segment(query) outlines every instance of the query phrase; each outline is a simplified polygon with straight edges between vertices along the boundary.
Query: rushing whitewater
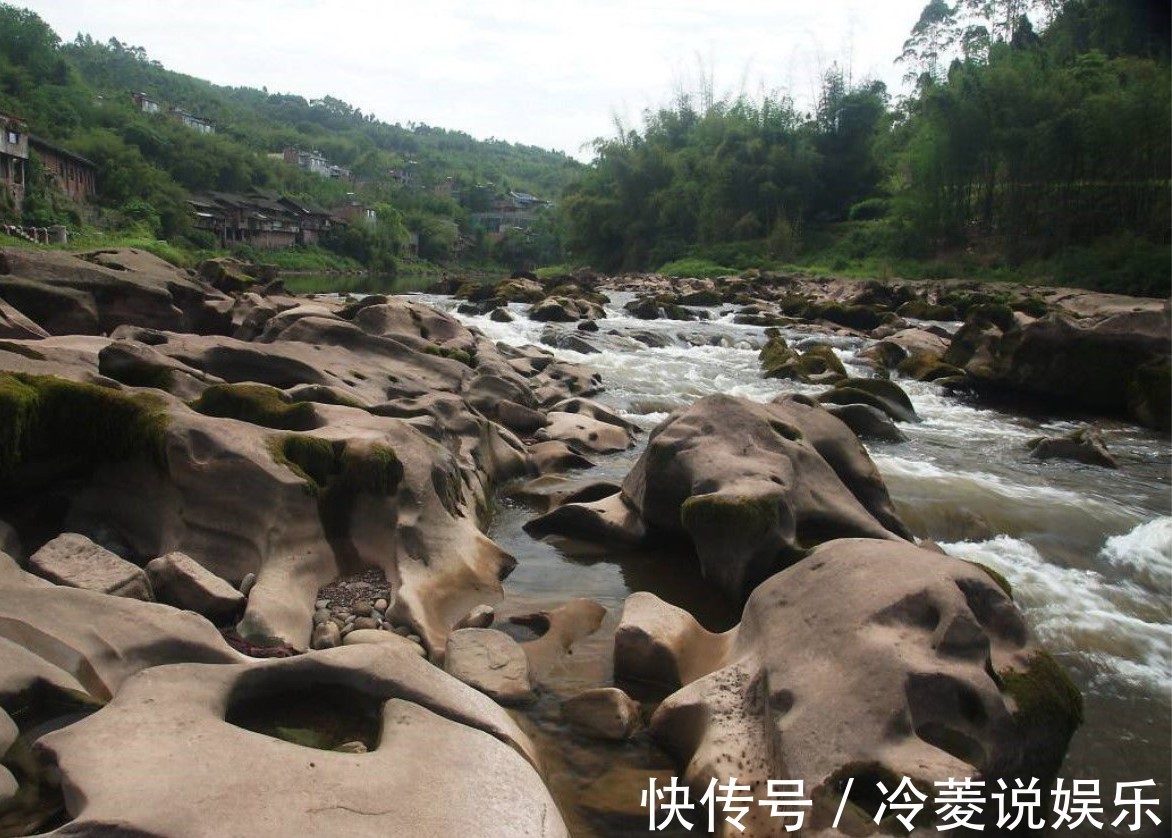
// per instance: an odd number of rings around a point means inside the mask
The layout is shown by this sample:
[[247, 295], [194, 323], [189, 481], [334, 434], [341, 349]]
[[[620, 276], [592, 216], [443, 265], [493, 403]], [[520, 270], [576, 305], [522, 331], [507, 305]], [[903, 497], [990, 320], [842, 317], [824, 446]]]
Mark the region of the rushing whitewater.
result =
[[[1099, 779], [1103, 783], [1151, 778], [1167, 789], [1172, 681], [1172, 519], [1169, 515], [1169, 442], [1157, 434], [1118, 422], [1100, 423], [1109, 446], [1124, 465], [1119, 471], [1029, 458], [1025, 445], [1031, 438], [1068, 432], [1079, 424], [1067, 418], [1021, 415], [965, 403], [929, 383], [900, 380], [924, 422], [901, 426], [909, 441], [867, 445], [903, 517], [918, 537], [936, 541], [955, 556], [981, 562], [1003, 573], [1038, 636], [1069, 668], [1086, 697], [1086, 722], [1071, 747], [1062, 776]], [[762, 378], [756, 354], [764, 341], [764, 328], [735, 325], [729, 315], [699, 322], [636, 320], [621, 308], [634, 295], [614, 292], [599, 333], [583, 336], [601, 351], [588, 354], [556, 349], [554, 353], [602, 372], [607, 389], [601, 400], [647, 430], [673, 411], [709, 394], [724, 393], [765, 402], [784, 392], [819, 392], [821, 388]], [[491, 533], [521, 564], [506, 586], [507, 595], [540, 600], [543, 595], [588, 596], [616, 607], [633, 588], [630, 569], [570, 559], [519, 531], [525, 515], [505, 507]], [[525, 319], [522, 306], [512, 305], [513, 323], [499, 323], [482, 316], [459, 316], [494, 339], [512, 345], [539, 344], [548, 326]], [[854, 376], [872, 373], [855, 358], [868, 341], [782, 330], [790, 344], [830, 343]], [[590, 476], [620, 480], [640, 451], [604, 457]], [[454, 300], [428, 295], [427, 303], [452, 312]]]

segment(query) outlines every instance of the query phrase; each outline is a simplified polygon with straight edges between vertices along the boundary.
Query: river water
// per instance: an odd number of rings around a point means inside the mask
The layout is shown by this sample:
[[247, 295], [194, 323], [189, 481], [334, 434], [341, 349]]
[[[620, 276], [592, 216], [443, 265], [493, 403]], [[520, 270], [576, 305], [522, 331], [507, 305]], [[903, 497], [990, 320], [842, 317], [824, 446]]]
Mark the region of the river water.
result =
[[[1006, 576], [1037, 637], [1067, 667], [1085, 698], [1085, 723], [1073, 739], [1061, 777], [1100, 780], [1103, 806], [1111, 813], [1116, 782], [1155, 779], [1166, 818], [1172, 760], [1172, 447], [1166, 437], [1120, 422], [1099, 420], [1108, 446], [1123, 465], [1118, 471], [1028, 457], [1024, 444], [1033, 437], [1068, 432], [1087, 417], [1027, 415], [977, 405], [946, 395], [933, 384], [901, 380], [924, 422], [903, 427], [909, 442], [867, 444], [903, 518], [917, 536], [939, 542], [950, 554], [987, 564]], [[520, 717], [545, 752], [550, 783], [576, 836], [647, 834], [635, 782], [645, 788], [649, 774], [672, 775], [670, 764], [645, 737], [620, 747], [573, 740], [558, 722], [558, 698], [609, 681], [612, 633], [627, 594], [646, 589], [691, 611], [711, 629], [727, 629], [739, 618], [729, 605], [651, 557], [535, 541], [519, 529], [535, 510], [504, 500], [489, 534], [519, 560], [498, 613], [506, 615], [550, 607], [575, 597], [590, 597], [609, 609], [603, 629], [575, 648], [574, 660], [545, 680], [542, 700]], [[674, 410], [708, 394], [725, 393], [765, 402], [784, 392], [818, 392], [821, 388], [761, 378], [756, 360], [764, 329], [733, 324], [730, 315], [695, 323], [635, 320], [621, 309], [633, 295], [614, 292], [599, 333], [582, 335], [605, 351], [586, 355], [556, 349], [554, 354], [601, 371], [607, 390], [598, 399], [648, 431]], [[516, 322], [501, 324], [480, 316], [457, 316], [495, 340], [514, 345], [539, 344], [544, 325], [524, 319], [524, 306], [511, 306]], [[830, 342], [853, 375], [872, 374], [854, 361], [866, 341], [782, 330], [790, 344]], [[637, 449], [601, 458], [583, 477], [621, 481], [645, 445], [645, 433]], [[671, 345], [653, 349], [629, 337], [636, 332], [665, 336]], [[414, 298], [454, 313], [455, 300], [424, 295]]]

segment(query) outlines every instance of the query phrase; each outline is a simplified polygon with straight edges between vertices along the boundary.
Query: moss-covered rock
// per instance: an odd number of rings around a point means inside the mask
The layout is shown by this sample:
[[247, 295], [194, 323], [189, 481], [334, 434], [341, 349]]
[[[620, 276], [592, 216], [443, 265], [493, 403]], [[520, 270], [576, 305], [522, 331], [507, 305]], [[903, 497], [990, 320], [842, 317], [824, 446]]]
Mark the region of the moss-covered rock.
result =
[[763, 376], [767, 378], [789, 378], [793, 377], [798, 357], [797, 353], [789, 347], [786, 341], [776, 330], [771, 329], [766, 332], [768, 339], [766, 343], [760, 351], [758, 359], [762, 370]]
[[131, 395], [99, 386], [48, 376], [17, 374], [0, 374], [0, 477], [7, 477], [23, 464], [40, 459], [91, 464], [142, 457], [162, 466], [166, 463], [165, 444], [167, 418], [162, 402], [146, 394]]
[[864, 331], [869, 331], [893, 319], [891, 312], [879, 312], [873, 306], [859, 305], [848, 305], [832, 302], [830, 303], [810, 303], [802, 312], [801, 316], [808, 320], [823, 320], [849, 328]]
[[1166, 432], [1172, 430], [1172, 366], [1167, 359], [1150, 362], [1137, 368], [1128, 390], [1128, 412], [1130, 416], [1145, 425]]
[[1062, 666], [1046, 650], [1039, 650], [1029, 658], [1025, 671], [1006, 669], [997, 673], [1003, 693], [1011, 698], [1014, 704], [1013, 718], [1019, 731], [1022, 751], [1030, 755], [1030, 759], [1049, 773], [1057, 773], [1071, 738], [1083, 720], [1083, 699], [1081, 693]]
[[818, 397], [820, 401], [837, 404], [864, 403], [877, 407], [898, 421], [919, 422], [920, 418], [916, 412], [908, 396], [899, 385], [886, 379], [870, 378], [847, 378], [835, 385], [835, 389]]
[[270, 452], [275, 462], [288, 468], [306, 482], [306, 490], [317, 497], [319, 512], [326, 535], [331, 538], [344, 538], [349, 530], [350, 514], [357, 496], [363, 494], [385, 497], [395, 494], [404, 476], [403, 466], [393, 448], [383, 444], [358, 441], [331, 441], [308, 435], [292, 434], [270, 439]]
[[717, 291], [709, 289], [704, 289], [686, 293], [681, 295], [679, 299], [679, 303], [686, 306], [699, 306], [703, 307], [719, 305], [722, 301], [722, 297]]
[[963, 375], [963, 371], [958, 368], [943, 362], [940, 358], [928, 353], [915, 353], [896, 364], [896, 369], [900, 374], [919, 381], [933, 381], [947, 377]]
[[201, 414], [214, 417], [234, 419], [269, 428], [284, 430], [309, 430], [318, 426], [318, 417], [312, 404], [307, 402], [292, 402], [286, 394], [271, 386], [259, 384], [225, 384], [209, 387], [190, 406]]
[[923, 320], [954, 321], [958, 319], [958, 312], [953, 306], [947, 305], [933, 304], [926, 300], [915, 300], [903, 304], [895, 311], [899, 316]]
[[808, 381], [816, 379], [824, 380], [835, 377], [844, 378], [848, 377], [847, 371], [831, 346], [823, 344], [819, 344], [811, 347], [802, 354], [798, 361], [798, 371], [801, 378]]
[[474, 356], [465, 350], [446, 347], [431, 344], [423, 348], [424, 353], [438, 357], [442, 357], [457, 361], [466, 366], [471, 367], [475, 367], [475, 360]]

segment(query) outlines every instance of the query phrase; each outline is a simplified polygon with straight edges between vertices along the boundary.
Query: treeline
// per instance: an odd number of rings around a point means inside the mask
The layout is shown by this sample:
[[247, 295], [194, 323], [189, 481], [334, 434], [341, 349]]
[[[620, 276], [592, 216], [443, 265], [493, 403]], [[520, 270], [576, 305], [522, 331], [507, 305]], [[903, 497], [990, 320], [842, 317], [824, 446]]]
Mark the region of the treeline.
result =
[[[152, 236], [207, 245], [191, 227], [185, 199], [189, 192], [273, 190], [328, 208], [340, 205], [351, 191], [366, 205], [394, 209], [394, 217], [384, 218], [382, 241], [357, 241], [364, 235], [352, 233], [333, 243], [349, 254], [385, 253], [390, 230], [418, 232], [422, 257], [437, 260], [451, 258], [460, 243], [489, 254], [468, 216], [513, 189], [553, 198], [581, 166], [562, 153], [496, 140], [479, 141], [464, 133], [415, 124], [387, 124], [335, 97], [310, 102], [300, 96], [246, 88], [227, 88], [165, 69], [143, 49], [112, 39], [102, 44], [83, 34], [66, 43], [32, 11], [0, 3], [0, 111], [24, 117], [32, 131], [94, 161], [99, 167], [97, 200], [103, 226], [141, 226]], [[287, 147], [314, 150], [353, 173], [355, 182], [312, 175], [268, 156]], [[26, 223], [81, 222], [78, 209], [33, 186], [24, 219]], [[200, 134], [164, 114], [172, 106], [213, 122], [215, 134]], [[142, 93], [162, 105], [163, 114], [146, 114], [133, 103], [131, 93]], [[456, 197], [435, 194], [432, 188], [450, 181]]]
[[879, 82], [852, 83], [836, 67], [827, 72], [814, 113], [800, 113], [786, 97], [718, 99], [708, 94], [681, 96], [669, 107], [645, 114], [643, 127], [596, 142], [597, 158], [567, 193], [570, 246], [580, 257], [606, 269], [651, 269], [676, 259], [701, 256], [728, 262], [803, 262], [828, 247], [840, 268], [855, 263], [872, 268], [882, 259], [938, 265], [943, 272], [977, 267], [1043, 271], [1057, 280], [1167, 296], [1169, 290], [1170, 170], [1171, 162], [1168, 9], [1136, 0], [1077, 0], [1031, 4], [1020, 0], [933, 0], [925, 8], [900, 56], [915, 84], [915, 95], [895, 104]]

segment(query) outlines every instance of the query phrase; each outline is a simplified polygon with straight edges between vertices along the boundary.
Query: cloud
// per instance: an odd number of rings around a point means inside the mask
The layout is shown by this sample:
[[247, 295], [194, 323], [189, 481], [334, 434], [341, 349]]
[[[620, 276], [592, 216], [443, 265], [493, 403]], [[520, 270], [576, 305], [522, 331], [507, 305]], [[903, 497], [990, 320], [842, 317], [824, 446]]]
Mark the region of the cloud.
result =
[[642, 110], [667, 103], [675, 91], [696, 88], [702, 74], [714, 78], [717, 93], [784, 89], [801, 102], [816, 97], [820, 75], [835, 59], [858, 77], [877, 76], [896, 86], [900, 72], [891, 65], [924, 0], [889, 0], [881, 5], [849, 0], [821, 0], [817, 3], [776, 0], [675, 0], [669, 3], [638, 0], [502, 0], [490, 5], [457, 0], [431, 0], [427, 3], [354, 0], [341, 4], [316, 0], [261, 0], [253, 3], [174, 0], [99, 2], [71, 0], [32, 0], [27, 4], [68, 40], [81, 31], [101, 40], [111, 37], [140, 46], [167, 67], [221, 84], [258, 87], [310, 97], [333, 95], [389, 122], [416, 122], [576, 153], [594, 137], [610, 134], [614, 112], [635, 125]]

